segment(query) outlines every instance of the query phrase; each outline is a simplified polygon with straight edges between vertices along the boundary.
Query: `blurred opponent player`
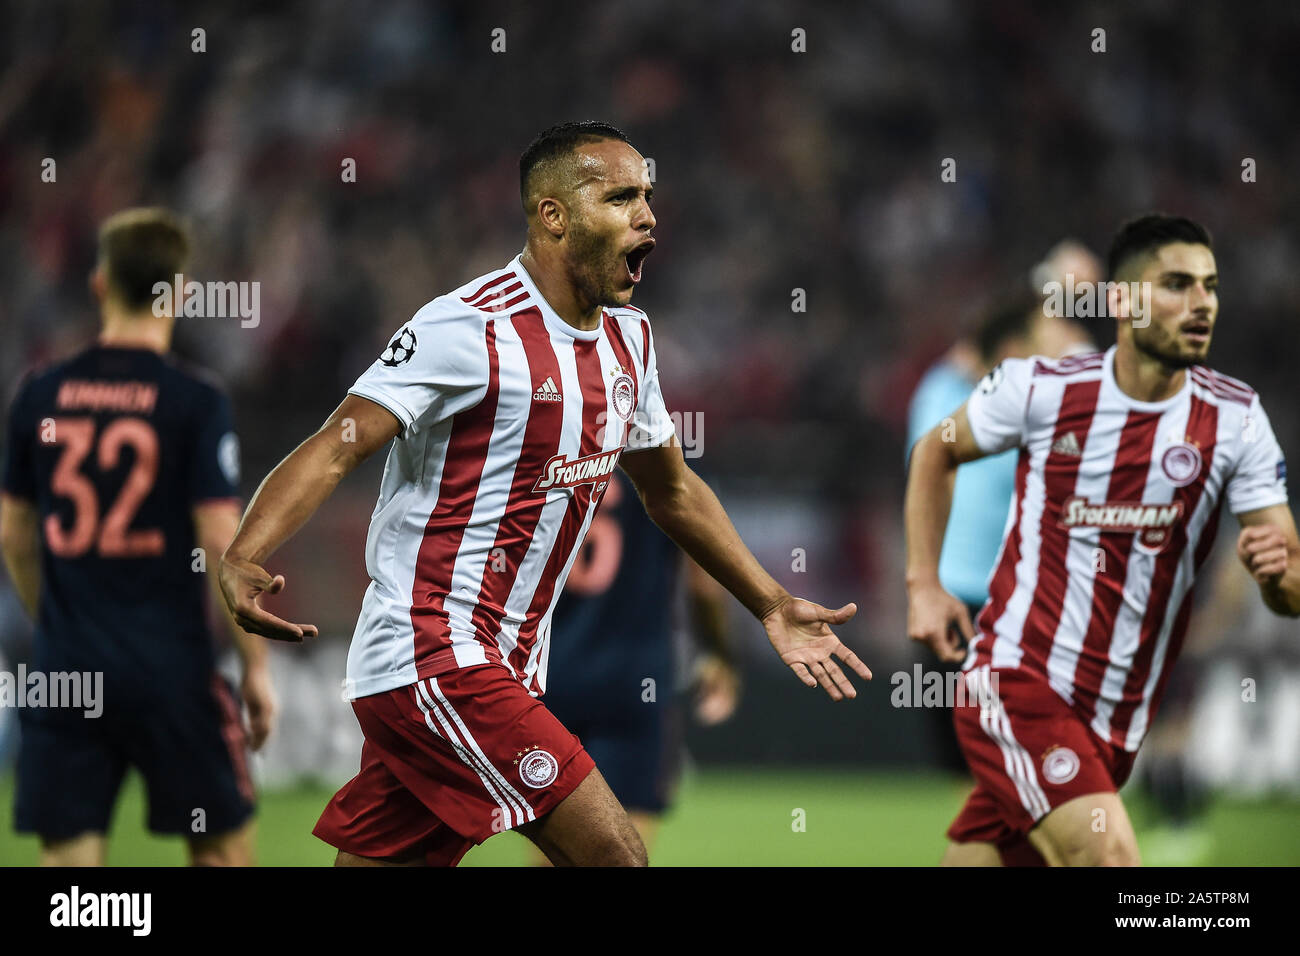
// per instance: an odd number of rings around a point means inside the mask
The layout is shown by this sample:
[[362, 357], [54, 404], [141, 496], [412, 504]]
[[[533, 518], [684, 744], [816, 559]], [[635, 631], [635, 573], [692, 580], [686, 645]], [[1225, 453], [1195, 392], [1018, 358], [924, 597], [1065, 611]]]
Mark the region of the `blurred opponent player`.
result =
[[[1271, 611], [1300, 615], [1300, 543], [1287, 501], [1284, 459], [1257, 395], [1247, 385], [1203, 366], [1218, 313], [1218, 279], [1209, 234], [1189, 219], [1150, 215], [1122, 226], [1108, 253], [1108, 307], [1117, 324], [1117, 344], [1106, 352], [1060, 360], [1007, 360], [987, 375], [956, 415], [955, 441], [945, 442], [936, 428], [913, 452], [905, 511], [908, 551], [909, 637], [927, 643], [943, 660], [965, 660], [966, 687], [979, 698], [953, 711], [959, 737], [977, 785], [949, 832], [948, 865], [1138, 863], [1137, 843], [1118, 790], [1127, 777], [1184, 639], [1195, 576], [1210, 551], [1224, 501], [1242, 525], [1237, 550]], [[942, 589], [936, 570], [958, 464], [1019, 446], [1015, 504], [976, 635], [962, 601]], [[965, 653], [951, 631], [954, 621], [971, 644]]]
[[660, 392], [652, 334], [645, 314], [628, 306], [653, 242], [648, 165], [620, 131], [606, 124], [565, 124], [542, 133], [520, 157], [520, 189], [528, 226], [525, 250], [510, 263], [424, 305], [361, 378], [326, 423], [263, 480], [222, 563], [222, 587], [239, 623], [268, 637], [299, 642], [317, 628], [282, 621], [257, 603], [285, 585], [261, 566], [360, 461], [393, 442], [367, 542], [368, 588], [350, 650], [346, 689], [365, 736], [360, 771], [329, 803], [314, 833], [337, 848], [339, 865], [455, 865], [470, 846], [506, 829], [520, 829], [556, 864], [646, 864], [645, 848], [621, 805], [574, 736], [537, 699], [545, 690], [552, 608], [617, 463], [629, 474], [651, 519], [761, 620], [776, 651], [802, 681], [838, 699], [856, 694], [834, 656], [865, 679], [871, 673], [829, 630], [857, 612], [851, 604], [834, 611], [792, 597], [757, 563], [708, 487], [687, 467]]
[[23, 709], [17, 771], [16, 830], [39, 834], [46, 865], [102, 865], [112, 809], [128, 767], [141, 772], [148, 792], [150, 831], [186, 836], [194, 865], [252, 864], [253, 793], [245, 748], [260, 747], [269, 732], [274, 705], [264, 643], [236, 627], [218, 603], [243, 662], [243, 699], [250, 712], [249, 741], [241, 724], [238, 698], [217, 671], [215, 643], [207, 619], [206, 575], [196, 572], [196, 546], [215, 563], [232, 538], [239, 519], [237, 445], [228, 398], [207, 378], [168, 357], [174, 322], [169, 305], [155, 309], [155, 283], [171, 284], [187, 265], [189, 241], [185, 228], [165, 209], [130, 209], [109, 218], [100, 229], [98, 262], [90, 279], [103, 325], [97, 344], [25, 379], [12, 406], [0, 523], [5, 561], [20, 597], [36, 621], [32, 670], [44, 673], [103, 673], [102, 715], [94, 719], [64, 708]]
[[650, 521], [634, 498], [635, 488], [616, 472], [569, 575], [552, 620], [547, 707], [563, 724], [578, 736], [632, 820], [650, 852], [660, 816], [670, 804], [683, 761], [684, 707], [677, 690], [684, 648], [678, 646], [683, 628], [701, 648], [693, 685], [696, 718], [707, 725], [722, 722], [735, 710], [739, 685], [732, 653], [726, 638], [722, 589]]

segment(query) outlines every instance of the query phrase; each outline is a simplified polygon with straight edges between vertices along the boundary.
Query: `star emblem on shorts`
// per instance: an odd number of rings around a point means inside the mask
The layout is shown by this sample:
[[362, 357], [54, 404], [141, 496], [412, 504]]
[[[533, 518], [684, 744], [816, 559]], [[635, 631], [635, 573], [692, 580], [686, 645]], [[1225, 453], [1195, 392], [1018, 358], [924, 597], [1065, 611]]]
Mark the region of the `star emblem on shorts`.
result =
[[539, 748], [538, 744], [532, 744], [516, 752], [515, 758], [512, 762], [513, 765], [518, 765], [519, 761], [525, 754], [530, 752]]

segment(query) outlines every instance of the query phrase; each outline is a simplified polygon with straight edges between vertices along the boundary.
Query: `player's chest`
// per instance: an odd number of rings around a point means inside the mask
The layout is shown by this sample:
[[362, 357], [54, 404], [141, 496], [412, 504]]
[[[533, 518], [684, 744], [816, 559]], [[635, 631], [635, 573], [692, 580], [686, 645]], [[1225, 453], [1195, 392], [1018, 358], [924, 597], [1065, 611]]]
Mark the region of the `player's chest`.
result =
[[1049, 500], [1080, 499], [1095, 503], [1165, 502], [1208, 495], [1216, 498], [1223, 484], [1227, 452], [1220, 421], [1195, 409], [1176, 408], [1163, 412], [1136, 412], [1123, 408], [1062, 415], [1038, 428], [1030, 441], [1031, 465], [1041, 477]]
[[638, 401], [638, 382], [635, 374], [604, 339], [573, 344], [561, 340], [542, 350], [507, 340], [499, 344], [500, 361], [495, 399], [499, 432], [527, 445], [530, 451], [550, 449], [557, 453], [622, 447]]

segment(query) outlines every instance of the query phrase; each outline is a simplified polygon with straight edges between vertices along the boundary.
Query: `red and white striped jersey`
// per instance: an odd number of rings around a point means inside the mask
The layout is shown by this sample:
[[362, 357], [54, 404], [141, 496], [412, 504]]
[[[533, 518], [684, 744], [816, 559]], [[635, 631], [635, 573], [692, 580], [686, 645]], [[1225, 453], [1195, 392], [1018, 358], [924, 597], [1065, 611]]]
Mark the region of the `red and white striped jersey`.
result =
[[661, 446], [675, 433], [660, 391], [653, 341], [646, 314], [630, 307], [605, 309], [598, 329], [582, 332], [562, 320], [545, 301], [517, 256], [506, 268], [481, 277], [423, 306], [349, 391], [388, 408], [404, 426], [389, 453], [367, 540], [366, 559], [371, 580], [349, 651], [345, 695], [351, 699], [379, 693], [460, 668], [498, 659], [535, 695], [544, 693], [551, 612], [623, 449]]
[[1188, 369], [1181, 391], [1157, 403], [1136, 401], [1121, 391], [1113, 377], [1114, 346], [1109, 351], [1054, 361], [1039, 358], [1006, 360], [979, 383], [966, 406], [973, 435], [981, 450], [992, 453], [1019, 446], [1021, 451], [1002, 547], [990, 577], [990, 596], [977, 621], [977, 633], [964, 666], [1022, 669], [1041, 676], [1101, 738], [1135, 752], [1152, 720], [1186, 631], [1195, 576], [1211, 550], [1223, 501], [1234, 515], [1286, 502], [1284, 458], [1256, 393], [1244, 384], [1201, 365]]

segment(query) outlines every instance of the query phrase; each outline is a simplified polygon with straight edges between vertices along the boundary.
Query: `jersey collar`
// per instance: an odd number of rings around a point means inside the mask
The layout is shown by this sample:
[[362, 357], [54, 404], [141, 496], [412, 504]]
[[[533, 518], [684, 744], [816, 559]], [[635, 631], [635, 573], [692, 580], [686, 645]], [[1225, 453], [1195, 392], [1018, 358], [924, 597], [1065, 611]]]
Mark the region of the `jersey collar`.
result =
[[1190, 392], [1192, 380], [1190, 367], [1184, 370], [1184, 382], [1180, 390], [1167, 399], [1157, 402], [1144, 402], [1131, 397], [1119, 387], [1114, 374], [1114, 358], [1118, 346], [1112, 345], [1105, 353], [1103, 365], [1103, 387], [1121, 402], [1134, 410], [1148, 412], [1163, 412], [1182, 400]]
[[522, 261], [522, 253], [511, 261], [509, 268], [513, 270], [537, 305], [547, 326], [553, 330], [582, 341], [595, 341], [603, 335], [603, 319], [604, 313], [602, 309], [602, 325], [590, 331], [581, 330], [571, 325], [558, 315], [540, 292]]

